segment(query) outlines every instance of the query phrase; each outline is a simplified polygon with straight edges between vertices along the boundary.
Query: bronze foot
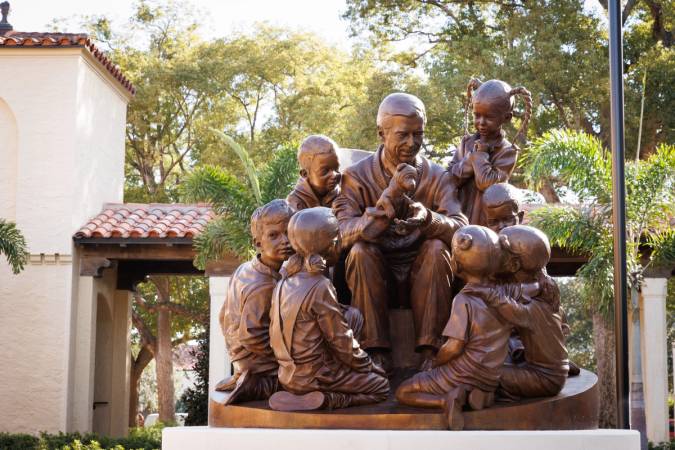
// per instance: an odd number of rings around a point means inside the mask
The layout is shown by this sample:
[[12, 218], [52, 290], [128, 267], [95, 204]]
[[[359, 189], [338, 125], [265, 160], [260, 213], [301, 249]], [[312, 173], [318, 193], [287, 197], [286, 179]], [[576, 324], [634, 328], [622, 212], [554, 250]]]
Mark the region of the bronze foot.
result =
[[278, 411], [308, 411], [321, 409], [325, 402], [325, 395], [319, 391], [313, 391], [302, 395], [298, 395], [284, 391], [279, 391], [272, 395], [269, 400], [269, 407]]
[[466, 394], [464, 390], [460, 388], [455, 388], [447, 394], [445, 405], [445, 412], [448, 419], [448, 429], [455, 431], [459, 431], [463, 430], [464, 424], [464, 420], [462, 412], [462, 408], [466, 400]]
[[494, 403], [494, 392], [486, 392], [479, 389], [473, 389], [468, 396], [468, 403], [472, 410], [481, 410], [490, 406]]

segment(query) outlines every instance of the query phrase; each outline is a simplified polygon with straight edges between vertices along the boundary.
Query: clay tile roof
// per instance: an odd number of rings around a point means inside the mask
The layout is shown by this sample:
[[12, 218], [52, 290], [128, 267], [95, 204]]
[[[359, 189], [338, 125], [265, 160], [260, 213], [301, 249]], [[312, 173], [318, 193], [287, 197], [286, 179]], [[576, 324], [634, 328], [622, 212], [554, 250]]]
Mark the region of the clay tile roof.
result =
[[100, 50], [93, 44], [87, 34], [77, 33], [58, 33], [7, 31], [4, 35], [0, 34], [0, 48], [5, 47], [33, 47], [37, 48], [44, 47], [56, 48], [69, 47], [81, 47], [86, 49], [121, 85], [133, 95], [135, 94], [136, 90], [132, 83], [124, 76], [119, 68]]
[[106, 238], [164, 238], [168, 239], [179, 238], [192, 238], [202, 232], [206, 224], [216, 216], [210, 206], [203, 204], [133, 204], [105, 204], [102, 212], [94, 217], [74, 234], [74, 240], [87, 239], [99, 239], [103, 242]]

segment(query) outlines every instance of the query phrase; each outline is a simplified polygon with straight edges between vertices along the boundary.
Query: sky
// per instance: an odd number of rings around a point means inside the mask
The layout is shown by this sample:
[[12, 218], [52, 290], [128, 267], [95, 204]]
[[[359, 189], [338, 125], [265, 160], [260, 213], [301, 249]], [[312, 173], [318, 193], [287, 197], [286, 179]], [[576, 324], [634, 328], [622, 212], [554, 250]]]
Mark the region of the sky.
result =
[[[192, 0], [191, 3], [203, 12], [205, 17], [204, 37], [223, 37], [234, 31], [246, 31], [256, 22], [265, 21], [274, 25], [290, 27], [303, 31], [312, 31], [328, 42], [344, 48], [349, 48], [348, 23], [340, 18], [345, 8], [345, 0]], [[132, 13], [133, 0], [10, 0], [11, 10], [8, 20], [17, 31], [44, 31], [53, 20], [59, 18], [68, 18], [78, 15], [104, 15], [123, 24]], [[71, 32], [77, 32], [82, 30], [67, 30]]]

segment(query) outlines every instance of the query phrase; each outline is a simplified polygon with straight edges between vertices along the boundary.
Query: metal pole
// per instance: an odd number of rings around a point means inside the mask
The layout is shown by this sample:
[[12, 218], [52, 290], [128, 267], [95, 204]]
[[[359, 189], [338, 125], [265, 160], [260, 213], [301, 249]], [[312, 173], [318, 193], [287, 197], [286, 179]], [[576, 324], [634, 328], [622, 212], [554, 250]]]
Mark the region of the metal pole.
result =
[[626, 247], [625, 193], [624, 148], [623, 55], [622, 50], [622, 13], [620, 0], [609, 0], [609, 49], [610, 83], [611, 134], [612, 166], [613, 231], [614, 245], [614, 299], [615, 317], [616, 373], [618, 428], [629, 428], [629, 394], [627, 312], [627, 280]]

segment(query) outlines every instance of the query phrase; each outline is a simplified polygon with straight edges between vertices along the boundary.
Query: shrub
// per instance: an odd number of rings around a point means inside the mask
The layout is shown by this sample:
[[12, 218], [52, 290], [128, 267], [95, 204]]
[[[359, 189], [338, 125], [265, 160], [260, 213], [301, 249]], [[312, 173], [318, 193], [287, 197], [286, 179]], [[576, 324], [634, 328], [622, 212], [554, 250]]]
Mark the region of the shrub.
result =
[[82, 434], [78, 433], [61, 433], [55, 434], [41, 433], [39, 437], [23, 434], [0, 433], [0, 450], [130, 450], [150, 450], [161, 449], [161, 440], [162, 424], [158, 424], [151, 427], [131, 429], [128, 437], [116, 438], [97, 435], [93, 433]]

